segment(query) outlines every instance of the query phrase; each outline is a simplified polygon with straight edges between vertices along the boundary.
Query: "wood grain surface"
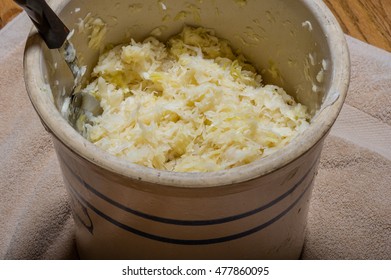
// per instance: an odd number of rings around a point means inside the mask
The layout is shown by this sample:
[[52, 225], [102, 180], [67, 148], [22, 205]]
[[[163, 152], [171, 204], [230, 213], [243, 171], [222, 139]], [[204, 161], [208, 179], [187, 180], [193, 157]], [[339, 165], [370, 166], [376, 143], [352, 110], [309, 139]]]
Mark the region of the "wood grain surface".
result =
[[391, 51], [391, 0], [324, 0], [324, 1], [335, 15], [339, 22], [345, 33], [350, 35], [356, 38], [389, 51]]
[[12, 1], [14, 0], [0, 0], [0, 28], [2, 28], [4, 26], [16, 16], [22, 10]]
[[[345, 33], [368, 43], [379, 47], [391, 52], [391, 0], [323, 0], [328, 6], [334, 14], [340, 23]], [[22, 10], [11, 0], [0, 0], [0, 28], [1, 28]]]

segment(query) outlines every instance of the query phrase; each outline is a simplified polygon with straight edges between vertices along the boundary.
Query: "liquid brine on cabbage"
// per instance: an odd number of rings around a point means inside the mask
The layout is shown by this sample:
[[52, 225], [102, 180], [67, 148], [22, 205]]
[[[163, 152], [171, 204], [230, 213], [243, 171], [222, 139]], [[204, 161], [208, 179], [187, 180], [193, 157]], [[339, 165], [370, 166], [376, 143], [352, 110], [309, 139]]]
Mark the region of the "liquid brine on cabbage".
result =
[[309, 126], [310, 116], [305, 106], [298, 103], [281, 88], [273, 85], [263, 85], [261, 77], [243, 55], [235, 53], [227, 41], [216, 37], [212, 29], [185, 27], [182, 32], [163, 43], [152, 37], [142, 42], [131, 41], [128, 45], [119, 45], [101, 55], [92, 75], [90, 82], [82, 91], [85, 97], [91, 96], [97, 100], [104, 111], [97, 116], [87, 112], [79, 118], [77, 125], [82, 134], [90, 141], [111, 154], [138, 164], [157, 169], [181, 172], [207, 172], [227, 169], [243, 165], [267, 156], [286, 145], [299, 133]]

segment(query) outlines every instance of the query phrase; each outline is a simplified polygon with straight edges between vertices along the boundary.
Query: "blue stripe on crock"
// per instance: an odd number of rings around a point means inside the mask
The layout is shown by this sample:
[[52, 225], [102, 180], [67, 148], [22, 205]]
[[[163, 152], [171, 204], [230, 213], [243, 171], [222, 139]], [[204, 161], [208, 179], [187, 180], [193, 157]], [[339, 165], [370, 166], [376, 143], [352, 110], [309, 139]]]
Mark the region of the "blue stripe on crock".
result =
[[124, 230], [145, 238], [161, 242], [180, 245], [207, 245], [221, 243], [236, 240], [250, 235], [260, 231], [271, 225], [276, 222], [287, 214], [290, 210], [294, 208], [304, 195], [310, 188], [314, 179], [314, 175], [310, 182], [305, 189], [295, 201], [287, 208], [279, 214], [273, 218], [266, 222], [260, 225], [243, 232], [227, 236], [208, 239], [177, 239], [161, 236], [156, 235], [145, 232], [139, 230], [124, 224], [110, 217], [96, 208], [78, 194], [69, 181], [65, 178], [68, 184], [69, 188], [76, 198], [86, 207], [87, 207], [100, 216], [104, 219], [116, 226]]
[[222, 218], [207, 220], [182, 220], [160, 217], [144, 213], [130, 208], [113, 200], [110, 198], [99, 192], [86, 182], [71, 169], [64, 159], [61, 160], [67, 168], [77, 179], [86, 189], [90, 191], [103, 200], [122, 210], [140, 217], [158, 222], [169, 224], [185, 226], [202, 226], [220, 224], [230, 222], [244, 218], [256, 214], [269, 208], [276, 204], [294, 192], [302, 183], [306, 178], [311, 171], [316, 167], [316, 159], [308, 171], [293, 187], [283, 194], [270, 202], [266, 204], [254, 209], [244, 213]]

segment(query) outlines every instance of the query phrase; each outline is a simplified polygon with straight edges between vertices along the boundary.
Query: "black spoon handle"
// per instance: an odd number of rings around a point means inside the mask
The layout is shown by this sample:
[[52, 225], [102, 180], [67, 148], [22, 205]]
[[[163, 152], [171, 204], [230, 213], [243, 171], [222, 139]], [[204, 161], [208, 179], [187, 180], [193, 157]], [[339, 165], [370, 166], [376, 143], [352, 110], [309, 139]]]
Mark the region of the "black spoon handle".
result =
[[65, 41], [69, 33], [69, 30], [44, 0], [13, 0], [24, 9], [36, 27], [38, 31], [48, 47], [48, 48], [52, 49], [56, 49], [61, 47]]

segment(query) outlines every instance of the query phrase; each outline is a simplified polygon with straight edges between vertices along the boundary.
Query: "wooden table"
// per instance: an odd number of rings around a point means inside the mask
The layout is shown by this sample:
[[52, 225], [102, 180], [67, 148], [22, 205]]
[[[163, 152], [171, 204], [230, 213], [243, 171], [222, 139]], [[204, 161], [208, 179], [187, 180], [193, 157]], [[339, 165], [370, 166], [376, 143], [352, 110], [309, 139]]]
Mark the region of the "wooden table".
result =
[[21, 10], [13, 1], [14, 0], [0, 0], [0, 29], [4, 26], [16, 16]]
[[391, 52], [391, 0], [324, 0], [339, 21], [345, 33], [368, 43], [379, 47]]
[[[391, 0], [324, 0], [339, 21], [345, 33], [368, 43], [379, 47], [391, 52]], [[20, 8], [15, 5], [12, 0], [0, 0], [0, 29], [17, 14], [20, 12]], [[286, 0], [290, 2], [295, 0]]]

